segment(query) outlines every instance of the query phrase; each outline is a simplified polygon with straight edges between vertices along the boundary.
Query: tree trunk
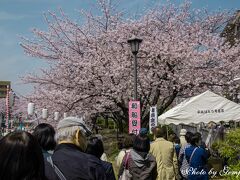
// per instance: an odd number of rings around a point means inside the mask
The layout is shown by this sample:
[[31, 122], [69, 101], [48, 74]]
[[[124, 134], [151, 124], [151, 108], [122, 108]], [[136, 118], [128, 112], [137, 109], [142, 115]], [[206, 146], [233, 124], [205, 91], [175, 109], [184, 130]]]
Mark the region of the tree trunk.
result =
[[105, 124], [105, 128], [108, 128], [109, 126], [109, 119], [107, 115], [105, 119], [104, 118]]
[[[167, 102], [162, 105], [158, 110], [158, 115], [161, 115], [172, 103], [177, 96], [178, 92], [177, 90], [174, 90], [172, 94], [168, 99]], [[149, 111], [146, 116], [143, 118], [141, 123], [142, 127], [146, 127], [147, 128], [149, 124]]]

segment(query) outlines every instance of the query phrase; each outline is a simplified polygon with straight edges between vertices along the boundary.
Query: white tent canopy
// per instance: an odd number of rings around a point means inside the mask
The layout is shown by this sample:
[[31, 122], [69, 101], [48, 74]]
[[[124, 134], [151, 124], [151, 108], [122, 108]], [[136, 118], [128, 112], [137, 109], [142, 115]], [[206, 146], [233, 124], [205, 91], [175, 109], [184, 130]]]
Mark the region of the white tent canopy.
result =
[[161, 124], [187, 124], [194, 123], [196, 124], [201, 122], [205, 123], [214, 122], [218, 122], [223, 121], [227, 122], [232, 120], [235, 121], [239, 121], [240, 119], [240, 105], [214, 93], [210, 91], [207, 91], [203, 93], [186, 100], [158, 117], [158, 122]]

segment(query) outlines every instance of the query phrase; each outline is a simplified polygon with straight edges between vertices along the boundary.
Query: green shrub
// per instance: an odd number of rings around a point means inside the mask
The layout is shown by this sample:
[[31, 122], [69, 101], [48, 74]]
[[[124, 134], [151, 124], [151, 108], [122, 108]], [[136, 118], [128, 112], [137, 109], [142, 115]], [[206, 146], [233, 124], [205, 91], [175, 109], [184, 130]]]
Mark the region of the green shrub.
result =
[[96, 122], [97, 125], [104, 125], [104, 119], [100, 118], [98, 118]]
[[[227, 133], [225, 138], [224, 141], [216, 143], [213, 144], [212, 148], [216, 150], [218, 149], [218, 151], [221, 157], [226, 158], [227, 160], [229, 170], [228, 172], [230, 173], [223, 173], [225, 174], [227, 179], [235, 180], [240, 179], [240, 138], [240, 129], [234, 129], [236, 130], [232, 130]], [[238, 177], [236, 174], [232, 175], [231, 176], [231, 172], [239, 173]]]

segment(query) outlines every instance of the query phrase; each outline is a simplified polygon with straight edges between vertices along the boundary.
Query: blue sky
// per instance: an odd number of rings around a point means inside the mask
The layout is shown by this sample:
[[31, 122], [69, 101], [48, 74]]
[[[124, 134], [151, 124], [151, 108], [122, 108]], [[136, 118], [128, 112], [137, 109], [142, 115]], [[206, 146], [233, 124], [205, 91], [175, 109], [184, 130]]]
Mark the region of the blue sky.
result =
[[[82, 9], [94, 11], [93, 5], [97, 0], [0, 0], [0, 80], [7, 80], [12, 81], [12, 87], [15, 92], [24, 95], [30, 92], [32, 88], [28, 85], [24, 85], [20, 84], [19, 76], [23, 76], [27, 73], [36, 71], [41, 67], [47, 66], [40, 60], [28, 57], [24, 54], [23, 49], [19, 46], [20, 40], [19, 36], [32, 37], [31, 29], [36, 27], [43, 30], [47, 29], [43, 16], [43, 13], [49, 11], [47, 10], [54, 11], [61, 7], [65, 13], [73, 19], [81, 23], [81, 20], [78, 15], [78, 10]], [[233, 13], [236, 9], [240, 9], [240, 0], [192, 0], [192, 4], [193, 8], [205, 8], [211, 11], [224, 10], [231, 10]], [[164, 4], [166, 0], [119, 0], [119, 8], [125, 12], [126, 16], [131, 16], [137, 13], [141, 13], [143, 9], [147, 9], [159, 4]], [[183, 2], [183, 0], [175, 0], [173, 1], [169, 1], [178, 4]]]

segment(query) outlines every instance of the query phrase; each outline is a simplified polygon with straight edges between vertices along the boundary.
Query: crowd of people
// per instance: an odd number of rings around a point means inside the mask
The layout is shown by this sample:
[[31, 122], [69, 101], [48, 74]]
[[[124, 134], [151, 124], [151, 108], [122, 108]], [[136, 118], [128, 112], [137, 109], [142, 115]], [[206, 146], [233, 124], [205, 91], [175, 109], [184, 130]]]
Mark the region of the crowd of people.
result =
[[[190, 180], [202, 180], [209, 179], [207, 165], [207, 161], [210, 156], [209, 150], [207, 148], [201, 138], [201, 134], [188, 132], [184, 129], [181, 130], [179, 138], [175, 133], [168, 135], [166, 128], [158, 127], [153, 130], [154, 136], [154, 141], [150, 142], [150, 141], [146, 132], [140, 131], [139, 135], [135, 136], [131, 135], [127, 136], [123, 142], [123, 148], [116, 159], [117, 164], [120, 168], [118, 178], [121, 179], [121, 176], [126, 176], [123, 170], [128, 170], [131, 178], [129, 179], [144, 180]], [[132, 139], [132, 147], [130, 142]]]
[[[116, 164], [119, 168], [119, 172], [114, 172], [112, 163], [102, 160], [104, 149], [102, 138], [98, 136], [90, 136], [91, 132], [84, 122], [82, 118], [68, 117], [59, 121], [56, 130], [49, 124], [43, 123], [36, 126], [33, 132], [18, 131], [12, 132], [1, 138], [0, 143], [0, 180], [84, 180], [115, 180], [116, 178], [122, 180], [126, 179], [139, 180], [164, 180], [187, 179], [191, 180], [198, 179], [208, 179], [206, 164], [209, 154], [206, 148], [202, 142], [199, 134], [192, 134], [191, 132], [181, 131], [179, 139], [174, 133], [167, 138], [167, 132], [165, 128], [157, 127], [153, 130], [155, 140], [151, 142], [146, 129], [142, 129], [138, 135], [130, 134], [124, 138], [123, 145], [121, 150], [116, 158]], [[205, 172], [207, 173], [197, 173], [199, 172]]]

